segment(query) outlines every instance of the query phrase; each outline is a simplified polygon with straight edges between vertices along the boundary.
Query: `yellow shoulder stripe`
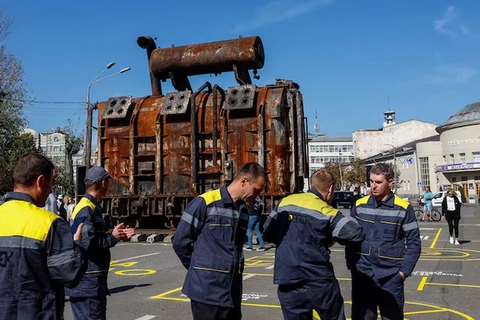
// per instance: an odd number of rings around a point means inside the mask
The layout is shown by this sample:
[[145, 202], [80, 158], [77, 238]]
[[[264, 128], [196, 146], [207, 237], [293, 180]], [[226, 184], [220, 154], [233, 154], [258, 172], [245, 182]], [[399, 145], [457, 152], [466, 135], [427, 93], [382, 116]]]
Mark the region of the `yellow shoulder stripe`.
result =
[[215, 190], [209, 191], [199, 196], [201, 197], [205, 200], [206, 204], [207, 205], [208, 205], [216, 201], [222, 200], [221, 199], [221, 194], [220, 189]]
[[45, 241], [51, 226], [54, 221], [60, 217], [51, 212], [44, 209], [40, 208], [29, 202], [18, 200], [11, 200], [0, 206], [0, 236], [5, 237], [18, 236], [43, 241]]
[[335, 216], [339, 211], [329, 205], [324, 201], [319, 198], [314, 194], [310, 192], [305, 193], [293, 194], [286, 197], [280, 202], [279, 209], [286, 206], [291, 205], [319, 212], [325, 215], [330, 216]]
[[89, 207], [94, 211], [96, 207], [94, 203], [87, 198], [83, 197], [80, 201], [75, 207], [71, 217], [72, 220], [75, 219], [75, 218], [79, 211], [86, 207]]
[[368, 201], [370, 197], [370, 195], [366, 195], [368, 196], [365, 196], [357, 200], [355, 204], [357, 205], [355, 206], [357, 206], [368, 203]]
[[403, 208], [403, 209], [407, 209], [407, 208], [409, 204], [409, 202], [401, 198], [396, 195], [394, 197], [394, 204]]

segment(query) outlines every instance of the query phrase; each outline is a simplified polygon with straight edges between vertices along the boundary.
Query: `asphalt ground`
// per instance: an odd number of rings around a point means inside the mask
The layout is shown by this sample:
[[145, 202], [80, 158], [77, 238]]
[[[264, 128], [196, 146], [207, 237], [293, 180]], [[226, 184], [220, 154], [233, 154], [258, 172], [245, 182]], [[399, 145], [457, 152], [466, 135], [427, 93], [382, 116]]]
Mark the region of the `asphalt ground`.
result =
[[[447, 222], [421, 222], [422, 255], [412, 275], [405, 281], [405, 292], [406, 298], [405, 319], [480, 319], [480, 206], [464, 206], [460, 223], [460, 246], [450, 245]], [[158, 242], [149, 244], [124, 242], [112, 249], [113, 259], [109, 276], [109, 286], [112, 295], [108, 297], [107, 318], [118, 320], [175, 320], [192, 319], [189, 300], [180, 292], [186, 272], [176, 256], [170, 244]], [[245, 252], [246, 262], [244, 274], [244, 291], [242, 309], [244, 319], [283, 319], [276, 291], [276, 286], [272, 281], [275, 248], [262, 252]], [[351, 284], [349, 271], [345, 267], [344, 252], [343, 247], [335, 244], [332, 248], [332, 259], [345, 301], [346, 316], [350, 317], [351, 300], [350, 296]], [[70, 307], [67, 301], [65, 315], [65, 319], [73, 319]], [[315, 314], [313, 318], [320, 319]]]

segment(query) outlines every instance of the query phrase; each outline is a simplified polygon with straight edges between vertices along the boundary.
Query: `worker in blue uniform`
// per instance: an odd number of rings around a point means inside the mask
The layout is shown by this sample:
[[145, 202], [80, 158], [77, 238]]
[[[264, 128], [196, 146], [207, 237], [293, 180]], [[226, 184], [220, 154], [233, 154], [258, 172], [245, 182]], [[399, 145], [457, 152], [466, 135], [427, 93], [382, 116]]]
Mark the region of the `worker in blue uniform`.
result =
[[107, 280], [111, 257], [110, 248], [114, 247], [120, 240], [125, 240], [131, 238], [134, 233], [134, 229], [130, 228], [126, 229], [123, 223], [116, 226], [111, 233], [107, 232], [102, 216], [103, 210], [100, 204], [101, 199], [107, 194], [109, 182], [112, 178], [103, 167], [95, 166], [88, 170], [85, 177], [86, 193], [84, 197], [78, 203], [74, 210], [70, 221], [72, 230], [75, 230], [80, 223], [84, 223], [82, 242], [82, 246], [87, 250], [88, 256], [88, 268], [78, 285], [74, 288], [66, 289], [66, 295], [70, 297], [70, 303], [75, 320], [106, 320], [106, 307], [108, 291]]
[[394, 177], [394, 169], [392, 165], [385, 163], [378, 163], [372, 167], [370, 174], [371, 194], [358, 200], [351, 210], [351, 217], [355, 218], [363, 228], [366, 236], [363, 242], [357, 246], [346, 246], [347, 265], [352, 274], [352, 320], [364, 319], [369, 320], [377, 319], [377, 307], [379, 307], [382, 319], [387, 319], [391, 320], [404, 319], [404, 281], [412, 272], [421, 254], [421, 243], [419, 229], [412, 206], [405, 200], [395, 195], [391, 190]]
[[0, 208], [0, 320], [24, 320], [28, 319], [49, 320], [58, 320], [63, 319], [63, 286], [75, 286], [85, 271], [87, 266], [84, 252], [78, 242], [81, 238], [83, 224], [79, 225], [74, 235], [70, 231], [69, 224], [57, 215], [44, 209], [45, 202], [52, 188], [54, 166], [48, 158], [37, 154], [26, 154], [19, 158], [13, 172], [14, 191], [8, 193], [5, 197], [5, 202]]
[[266, 241], [274, 242], [276, 246], [274, 269], [274, 283], [278, 285], [278, 294], [284, 318], [288, 320], [313, 320], [313, 309], [319, 314], [321, 319], [333, 319], [340, 320], [345, 319], [344, 308], [344, 303], [339, 284], [335, 276], [333, 266], [330, 260], [330, 252], [329, 247], [333, 245], [334, 241], [344, 245], [349, 242], [359, 242], [363, 240], [364, 235], [360, 226], [355, 220], [345, 216], [330, 205], [334, 199], [335, 180], [331, 173], [324, 169], [314, 172], [311, 178], [311, 188], [308, 192], [290, 195], [282, 199], [275, 209], [270, 214], [265, 224], [264, 236]]
[[255, 163], [247, 163], [240, 168], [234, 180], [228, 186], [224, 185], [219, 189], [206, 192], [190, 202], [182, 216], [174, 236], [173, 247], [180, 260], [188, 271], [184, 283], [182, 292], [191, 299], [191, 307], [194, 320], [238, 320], [242, 319], [241, 304], [243, 288], [242, 283], [242, 276], [244, 265], [243, 246], [245, 239], [248, 220], [249, 207], [265, 187], [267, 177], [263, 168]]

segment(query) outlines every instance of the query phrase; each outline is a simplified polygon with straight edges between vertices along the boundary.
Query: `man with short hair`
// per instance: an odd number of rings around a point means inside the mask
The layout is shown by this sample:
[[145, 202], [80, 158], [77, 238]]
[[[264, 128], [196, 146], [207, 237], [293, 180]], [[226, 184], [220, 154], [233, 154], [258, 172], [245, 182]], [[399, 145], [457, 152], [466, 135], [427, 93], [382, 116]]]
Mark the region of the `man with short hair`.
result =
[[57, 215], [42, 208], [52, 188], [54, 164], [47, 158], [38, 154], [25, 154], [19, 158], [13, 172], [14, 190], [6, 195], [5, 202], [0, 208], [0, 320], [50, 319], [63, 319], [63, 286], [71, 287], [76, 285], [86, 269], [86, 261], [83, 257], [82, 249], [74, 243], [81, 239], [82, 224], [78, 225], [73, 236], [67, 223]]
[[130, 239], [134, 233], [134, 229], [125, 229], [123, 223], [116, 226], [111, 233], [107, 233], [102, 216], [103, 210], [100, 204], [101, 199], [107, 194], [110, 179], [113, 179], [103, 167], [95, 166], [88, 170], [85, 177], [86, 193], [75, 208], [72, 214], [70, 222], [72, 230], [75, 230], [79, 224], [84, 223], [82, 245], [87, 250], [88, 256], [88, 269], [78, 285], [74, 288], [66, 290], [66, 295], [70, 297], [70, 302], [75, 320], [106, 319], [106, 297], [108, 293], [107, 279], [111, 258], [110, 248], [114, 246], [121, 240]]
[[241, 167], [234, 181], [229, 186], [223, 185], [219, 189], [207, 192], [197, 197], [189, 203], [178, 225], [173, 242], [173, 248], [183, 264], [188, 270], [182, 292], [191, 299], [191, 306], [194, 320], [238, 320], [242, 319], [241, 306], [243, 288], [242, 283], [242, 277], [244, 262], [243, 247], [248, 221], [248, 208], [246, 204], [251, 203], [257, 198], [264, 188], [267, 180], [267, 176], [264, 169], [256, 163], [248, 163]]
[[421, 254], [421, 244], [419, 228], [412, 206], [405, 200], [395, 195], [391, 190], [394, 177], [394, 170], [392, 165], [385, 163], [377, 163], [372, 168], [370, 172], [371, 195], [359, 199], [351, 210], [351, 217], [355, 218], [362, 227], [365, 233], [365, 238], [361, 245], [355, 246], [347, 246], [346, 254], [348, 267], [351, 271], [352, 277], [352, 320], [362, 319], [369, 320], [377, 319], [377, 307], [379, 307], [382, 319], [404, 320], [404, 281], [412, 272]]
[[274, 283], [278, 285], [278, 296], [282, 309], [283, 315], [285, 320], [313, 319], [313, 309], [319, 314], [321, 319], [345, 319], [343, 298], [330, 259], [330, 252], [329, 247], [333, 245], [334, 241], [344, 245], [349, 242], [359, 242], [363, 240], [364, 235], [360, 226], [356, 221], [345, 216], [330, 205], [334, 199], [335, 181], [333, 175], [325, 169], [321, 169], [313, 174], [311, 178], [311, 188], [308, 192], [290, 195], [282, 199], [266, 220], [264, 234], [265, 240], [276, 244], [274, 268]]

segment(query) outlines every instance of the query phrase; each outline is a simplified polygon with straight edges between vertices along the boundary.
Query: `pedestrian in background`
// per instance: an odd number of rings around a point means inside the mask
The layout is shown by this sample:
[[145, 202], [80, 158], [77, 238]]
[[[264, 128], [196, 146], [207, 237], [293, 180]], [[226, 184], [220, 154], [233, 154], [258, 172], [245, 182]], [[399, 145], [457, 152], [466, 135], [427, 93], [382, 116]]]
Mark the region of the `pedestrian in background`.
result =
[[197, 197], [189, 203], [178, 225], [173, 242], [173, 247], [177, 255], [187, 270], [182, 292], [190, 298], [193, 317], [194, 320], [238, 320], [242, 318], [241, 307], [243, 284], [242, 276], [244, 263], [243, 248], [249, 217], [247, 204], [252, 204], [265, 187], [267, 177], [264, 168], [255, 163], [247, 163], [240, 168], [234, 180], [229, 186], [223, 185], [219, 189], [207, 192]]
[[53, 172], [54, 166], [48, 158], [37, 154], [26, 154], [19, 158], [13, 172], [14, 191], [7, 194], [6, 201], [0, 208], [0, 320], [18, 320], [35, 319], [40, 320], [63, 319], [63, 305], [64, 301], [63, 286], [71, 287], [76, 285], [86, 269], [86, 259], [80, 246], [74, 243], [81, 239], [82, 228], [83, 224], [78, 225], [73, 236], [67, 223], [57, 215], [44, 209], [46, 200], [51, 191], [53, 180]]
[[70, 222], [72, 231], [76, 229], [79, 224], [84, 223], [84, 229], [82, 241], [82, 246], [87, 250], [88, 256], [88, 268], [78, 285], [74, 288], [67, 288], [65, 292], [67, 296], [70, 296], [70, 303], [75, 320], [89, 320], [91, 319], [106, 320], [106, 307], [108, 291], [107, 279], [111, 258], [110, 248], [114, 247], [120, 240], [130, 239], [134, 233], [134, 229], [125, 229], [123, 223], [116, 226], [111, 233], [107, 233], [102, 217], [103, 209], [99, 203], [107, 193], [110, 179], [112, 178], [103, 167], [95, 166], [88, 170], [85, 177], [86, 193], [74, 210]]
[[424, 221], [428, 216], [428, 221], [433, 221], [432, 218], [432, 208], [433, 210], [432, 202], [433, 194], [431, 191], [430, 186], [425, 186], [425, 191], [423, 195], [424, 208], [423, 209], [423, 215], [421, 220]]
[[252, 230], [254, 230], [256, 235], [259, 242], [259, 247], [256, 251], [264, 251], [265, 249], [264, 241], [260, 230], [261, 216], [263, 211], [264, 205], [263, 201], [259, 196], [257, 198], [249, 211], [249, 219], [247, 229], [248, 247], [244, 248], [247, 251], [253, 251], [253, 239]]
[[284, 318], [288, 320], [305, 319], [313, 319], [313, 309], [319, 314], [321, 319], [345, 319], [344, 308], [344, 303], [339, 284], [335, 276], [333, 265], [330, 261], [330, 252], [329, 247], [336, 241], [342, 244], [362, 241], [364, 237], [361, 227], [355, 220], [344, 216], [341, 212], [331, 206], [334, 197], [335, 181], [331, 173], [323, 169], [314, 173], [311, 178], [311, 190], [305, 193], [294, 194], [283, 198], [267, 219], [264, 234], [267, 241], [275, 243], [277, 247], [275, 254], [274, 271], [274, 283], [278, 285], [278, 294]]
[[[461, 218], [461, 212], [460, 212], [462, 204], [456, 195], [454, 189], [448, 189], [447, 196], [443, 198], [442, 205], [442, 218], [446, 219], [449, 227], [450, 240], [450, 244], [460, 245], [458, 240], [459, 232], [459, 222]], [[455, 239], [453, 233], [455, 231]]]
[[[49, 194], [45, 202], [44, 209], [58, 215], [57, 196], [57, 195], [53, 189], [52, 189]], [[53, 174], [52, 183], [54, 183], [56, 179], [57, 175], [55, 170], [53, 170]]]
[[421, 254], [421, 244], [419, 228], [412, 206], [405, 200], [395, 195], [391, 190], [394, 177], [394, 170], [392, 165], [385, 163], [377, 163], [372, 168], [370, 172], [371, 195], [359, 199], [351, 210], [351, 217], [355, 218], [362, 227], [365, 234], [365, 238], [361, 245], [348, 245], [346, 249], [347, 267], [351, 270], [352, 278], [352, 320], [362, 319], [369, 320], [377, 319], [377, 307], [379, 307], [382, 319], [404, 320], [404, 281], [412, 272]]

